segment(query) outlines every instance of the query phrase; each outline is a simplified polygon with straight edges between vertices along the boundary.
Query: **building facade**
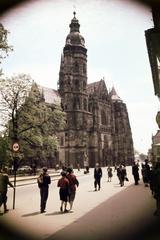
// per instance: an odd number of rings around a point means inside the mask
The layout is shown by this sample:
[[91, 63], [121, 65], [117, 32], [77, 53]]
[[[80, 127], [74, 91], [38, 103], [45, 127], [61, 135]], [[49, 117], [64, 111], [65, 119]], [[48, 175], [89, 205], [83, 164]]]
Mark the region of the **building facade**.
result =
[[67, 35], [65, 44], [61, 58], [58, 87], [58, 91], [61, 101], [61, 105], [66, 114], [66, 127], [62, 131], [58, 133], [60, 145], [59, 150], [59, 162], [63, 165], [71, 165], [76, 167], [78, 163], [81, 167], [88, 165], [93, 168], [98, 161], [103, 166], [124, 163], [127, 165], [131, 164], [134, 160], [133, 142], [129, 119], [126, 105], [117, 94], [114, 88], [109, 92], [108, 91], [104, 79], [90, 84], [87, 81], [87, 50], [85, 46], [85, 39], [80, 33], [80, 25], [74, 11], [74, 16], [69, 26], [71, 32]]

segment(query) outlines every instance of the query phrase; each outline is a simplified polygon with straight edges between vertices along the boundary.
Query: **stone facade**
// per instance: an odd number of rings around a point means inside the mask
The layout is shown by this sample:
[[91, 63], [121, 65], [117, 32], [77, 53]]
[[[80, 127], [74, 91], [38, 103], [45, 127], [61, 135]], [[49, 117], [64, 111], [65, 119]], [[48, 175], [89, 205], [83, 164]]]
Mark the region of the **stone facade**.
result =
[[59, 134], [60, 145], [59, 152], [59, 160], [62, 165], [73, 165], [75, 168], [79, 163], [81, 167], [88, 165], [93, 168], [96, 162], [98, 162], [102, 165], [121, 163], [130, 164], [134, 161], [134, 156], [132, 136], [126, 105], [118, 96], [114, 88], [109, 93], [108, 91], [104, 79], [90, 84], [87, 83], [87, 50], [85, 47], [85, 41], [79, 31], [80, 25], [74, 13], [74, 17], [71, 21], [70, 28], [70, 32], [66, 38], [66, 41], [61, 58], [58, 87], [58, 92], [60, 96], [62, 108], [66, 113], [66, 127]]

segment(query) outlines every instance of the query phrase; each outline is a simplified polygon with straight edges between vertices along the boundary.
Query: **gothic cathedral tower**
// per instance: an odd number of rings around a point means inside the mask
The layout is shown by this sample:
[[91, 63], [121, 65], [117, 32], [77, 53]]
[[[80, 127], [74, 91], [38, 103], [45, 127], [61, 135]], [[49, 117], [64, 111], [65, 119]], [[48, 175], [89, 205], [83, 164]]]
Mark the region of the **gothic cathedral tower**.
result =
[[87, 82], [87, 50], [85, 47], [85, 41], [79, 31], [80, 25], [76, 17], [76, 13], [74, 11], [74, 16], [69, 26], [70, 28], [70, 32], [66, 38], [66, 41], [61, 58], [61, 62], [59, 76], [59, 92], [61, 97], [61, 101], [63, 109], [66, 113], [67, 122], [66, 124], [64, 140], [64, 153], [65, 163], [76, 166], [77, 163], [83, 165], [83, 157], [85, 152], [87, 153], [87, 130], [89, 122], [88, 120], [91, 113], [88, 112], [88, 105]]

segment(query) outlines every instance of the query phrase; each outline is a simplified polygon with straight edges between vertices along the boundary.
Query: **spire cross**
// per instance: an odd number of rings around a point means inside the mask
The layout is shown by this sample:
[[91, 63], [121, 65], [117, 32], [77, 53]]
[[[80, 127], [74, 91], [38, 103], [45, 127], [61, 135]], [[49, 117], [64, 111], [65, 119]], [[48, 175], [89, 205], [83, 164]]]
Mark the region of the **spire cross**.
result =
[[74, 17], [75, 19], [76, 12], [74, 10], [73, 15], [74, 13]]

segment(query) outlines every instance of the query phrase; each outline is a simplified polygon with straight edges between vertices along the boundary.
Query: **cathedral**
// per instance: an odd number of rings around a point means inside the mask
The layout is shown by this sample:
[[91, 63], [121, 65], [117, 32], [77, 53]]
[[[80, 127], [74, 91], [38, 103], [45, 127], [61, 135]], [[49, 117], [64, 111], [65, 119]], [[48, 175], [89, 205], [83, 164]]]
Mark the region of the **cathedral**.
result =
[[122, 163], [129, 166], [134, 160], [134, 153], [132, 136], [128, 114], [126, 105], [117, 94], [114, 88], [109, 92], [108, 91], [104, 79], [90, 84], [87, 83], [87, 50], [85, 46], [85, 39], [80, 33], [80, 25], [75, 13], [74, 11], [74, 16], [69, 26], [71, 32], [67, 35], [61, 58], [58, 86], [58, 90], [49, 89], [44, 91], [46, 101], [55, 103], [61, 102], [62, 109], [66, 114], [66, 124], [65, 128], [58, 132], [59, 146], [58, 154], [57, 155], [59, 164], [68, 166], [68, 165], [84, 167], [85, 166], [94, 167], [97, 162], [102, 166], [111, 165]]

